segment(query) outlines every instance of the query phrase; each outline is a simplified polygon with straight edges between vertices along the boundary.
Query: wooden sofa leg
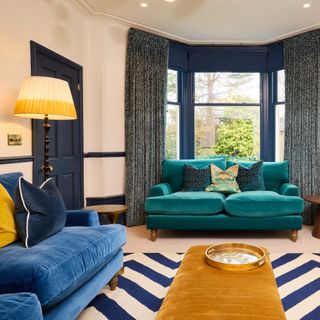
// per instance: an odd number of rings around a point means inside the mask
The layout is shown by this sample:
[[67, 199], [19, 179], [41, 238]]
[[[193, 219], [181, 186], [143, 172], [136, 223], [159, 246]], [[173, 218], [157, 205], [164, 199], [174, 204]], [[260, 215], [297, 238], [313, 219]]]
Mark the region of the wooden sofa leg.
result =
[[151, 241], [155, 241], [157, 239], [158, 231], [157, 229], [152, 229], [151, 232]]
[[296, 242], [296, 241], [298, 237], [298, 230], [291, 230], [291, 232], [290, 237], [291, 241]]
[[118, 279], [117, 274], [116, 275], [111, 278], [111, 279], [108, 283], [109, 287], [110, 285], [110, 290], [113, 291], [116, 289], [118, 283]]

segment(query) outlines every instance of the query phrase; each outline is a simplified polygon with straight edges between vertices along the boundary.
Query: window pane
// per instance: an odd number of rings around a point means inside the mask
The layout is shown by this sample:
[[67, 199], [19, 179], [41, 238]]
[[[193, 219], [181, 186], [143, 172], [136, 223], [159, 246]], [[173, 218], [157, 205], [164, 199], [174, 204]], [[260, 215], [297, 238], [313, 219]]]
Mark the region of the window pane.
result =
[[179, 159], [179, 106], [177, 105], [167, 105], [166, 122], [166, 142], [165, 140], [166, 148], [166, 159]]
[[168, 74], [167, 91], [167, 100], [170, 102], [178, 102], [177, 84], [177, 80], [178, 76], [177, 75], [177, 71], [172, 70], [168, 70]]
[[260, 103], [260, 73], [195, 73], [195, 103]]
[[285, 75], [284, 70], [282, 70], [277, 72], [277, 101], [280, 102], [284, 102], [285, 100]]
[[283, 161], [284, 159], [284, 146], [285, 126], [285, 105], [283, 104], [279, 104], [281, 105], [276, 105], [276, 130], [275, 135], [276, 161]]
[[219, 154], [230, 155], [236, 155], [240, 157], [252, 157], [258, 159], [260, 156], [260, 106], [252, 107], [232, 106], [195, 106], [195, 158], [205, 158]]

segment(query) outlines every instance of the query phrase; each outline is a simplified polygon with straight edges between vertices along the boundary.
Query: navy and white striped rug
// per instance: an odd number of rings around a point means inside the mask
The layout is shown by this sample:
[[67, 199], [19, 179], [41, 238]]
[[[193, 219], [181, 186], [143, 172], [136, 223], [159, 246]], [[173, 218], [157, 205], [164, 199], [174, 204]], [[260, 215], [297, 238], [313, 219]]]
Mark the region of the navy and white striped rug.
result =
[[[142, 320], [148, 320], [155, 319], [156, 314], [169, 287], [183, 257], [183, 254], [167, 253], [134, 253], [125, 255], [125, 271], [123, 275], [119, 277], [119, 281], [118, 288], [114, 291], [110, 291], [108, 287], [104, 288], [81, 314], [78, 320], [127, 320], [131, 319]], [[298, 254], [291, 253], [289, 254], [270, 254], [271, 259], [280, 295], [286, 314], [288, 320], [320, 320], [320, 254]]]

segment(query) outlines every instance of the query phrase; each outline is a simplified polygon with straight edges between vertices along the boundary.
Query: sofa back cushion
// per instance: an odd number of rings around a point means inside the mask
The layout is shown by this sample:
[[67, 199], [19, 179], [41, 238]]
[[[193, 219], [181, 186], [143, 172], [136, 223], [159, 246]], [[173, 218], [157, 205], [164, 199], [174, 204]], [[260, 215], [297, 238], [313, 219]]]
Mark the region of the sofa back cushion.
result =
[[213, 163], [224, 171], [226, 169], [226, 165], [225, 158], [215, 158], [217, 159], [193, 160], [164, 160], [162, 163], [162, 182], [170, 183], [170, 184], [174, 193], [183, 189], [184, 181], [184, 165], [191, 165], [197, 168], [204, 168], [208, 166]]
[[264, 162], [263, 167], [263, 172], [265, 187], [268, 190], [274, 191], [278, 192], [280, 187], [283, 183], [288, 183], [289, 181], [289, 170], [288, 161], [285, 161], [281, 162]]
[[20, 172], [12, 172], [10, 173], [0, 174], [0, 182], [8, 192], [12, 199], [14, 199], [15, 191], [19, 179], [22, 175], [22, 173]]
[[[287, 183], [289, 180], [289, 174], [288, 161], [285, 161], [281, 162], [263, 162], [263, 174], [265, 189], [268, 190], [278, 192], [280, 187], [283, 183]], [[250, 162], [243, 162], [227, 161], [227, 167], [229, 167], [235, 164], [241, 164], [244, 166], [248, 167], [252, 165], [254, 163]]]

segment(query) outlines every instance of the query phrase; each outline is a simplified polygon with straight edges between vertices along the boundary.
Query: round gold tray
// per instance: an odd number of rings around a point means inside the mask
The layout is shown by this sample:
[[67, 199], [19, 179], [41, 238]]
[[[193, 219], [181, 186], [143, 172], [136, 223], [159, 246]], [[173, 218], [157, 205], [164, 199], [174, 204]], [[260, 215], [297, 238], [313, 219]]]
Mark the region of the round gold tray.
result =
[[257, 246], [248, 244], [238, 243], [224, 243], [220, 244], [211, 246], [206, 250], [205, 255], [205, 260], [207, 264], [213, 267], [224, 270], [235, 271], [240, 271], [251, 270], [259, 267], [263, 265], [265, 261], [265, 251], [261, 248]]

